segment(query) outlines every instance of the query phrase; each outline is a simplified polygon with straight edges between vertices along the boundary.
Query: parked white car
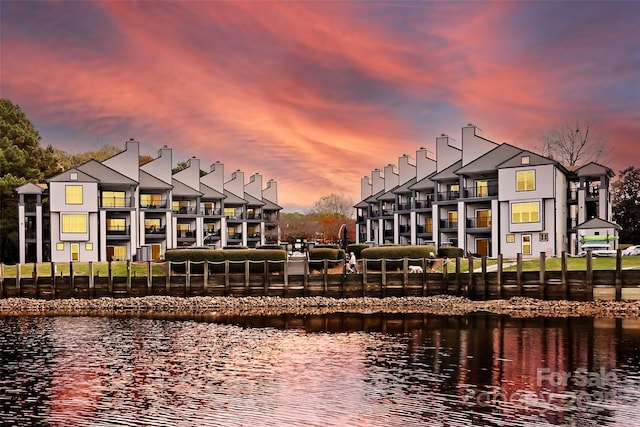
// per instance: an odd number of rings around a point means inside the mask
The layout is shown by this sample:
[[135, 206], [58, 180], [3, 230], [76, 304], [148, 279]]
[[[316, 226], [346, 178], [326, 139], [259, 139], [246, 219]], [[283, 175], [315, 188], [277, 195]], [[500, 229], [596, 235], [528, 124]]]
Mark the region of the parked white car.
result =
[[581, 246], [581, 251], [577, 254], [580, 256], [586, 256], [588, 250], [592, 251], [592, 256], [603, 257], [611, 257], [617, 255], [617, 251], [609, 248], [611, 247], [607, 243], [593, 243], [589, 242], [585, 243]]
[[625, 256], [640, 256], [640, 245], [635, 245], [627, 248], [622, 251], [622, 255]]

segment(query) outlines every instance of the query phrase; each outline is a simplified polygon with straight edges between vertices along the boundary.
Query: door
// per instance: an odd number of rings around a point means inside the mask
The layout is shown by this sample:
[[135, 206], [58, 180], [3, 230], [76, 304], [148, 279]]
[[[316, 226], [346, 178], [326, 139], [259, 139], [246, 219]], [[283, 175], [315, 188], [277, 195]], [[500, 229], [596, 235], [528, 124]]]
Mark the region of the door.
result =
[[489, 245], [490, 240], [488, 239], [476, 239], [476, 253], [481, 254], [479, 255], [489, 256], [489, 249], [490, 243]]
[[531, 255], [532, 253], [532, 248], [531, 235], [529, 234], [524, 234], [526, 235], [522, 235], [522, 254], [525, 255]]
[[160, 259], [161, 249], [161, 245], [159, 244], [153, 244], [149, 246], [151, 247], [151, 252], [150, 257], [152, 260], [156, 260]]

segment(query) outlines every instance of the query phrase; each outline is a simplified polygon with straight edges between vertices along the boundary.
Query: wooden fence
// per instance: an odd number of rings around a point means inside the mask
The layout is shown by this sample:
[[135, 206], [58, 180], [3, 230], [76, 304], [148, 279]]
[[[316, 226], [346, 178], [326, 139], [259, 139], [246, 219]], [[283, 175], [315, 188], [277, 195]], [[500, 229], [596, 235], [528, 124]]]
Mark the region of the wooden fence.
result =
[[[291, 275], [290, 262], [275, 272], [269, 271], [271, 261], [260, 261], [264, 267], [257, 270], [249, 265], [255, 261], [244, 261], [244, 272], [238, 272], [230, 267], [232, 261], [224, 261], [224, 273], [212, 273], [200, 263], [162, 263], [167, 269], [168, 274], [152, 275], [153, 261], [146, 262], [147, 275], [134, 275], [128, 262], [125, 276], [114, 275], [109, 263], [108, 275], [93, 274], [93, 266], [89, 262], [89, 274], [81, 275], [75, 274], [71, 263], [69, 275], [57, 275], [55, 265], [51, 265], [51, 275], [40, 276], [36, 270], [30, 277], [21, 277], [19, 265], [15, 277], [4, 277], [0, 263], [0, 297], [23, 297], [49, 299], [62, 298], [134, 297], [153, 295], [184, 296], [270, 296], [291, 297], [314, 296], [339, 297], [370, 297], [456, 295], [476, 299], [502, 299], [521, 296], [543, 299], [586, 301], [596, 299], [640, 299], [640, 270], [623, 270], [621, 256], [619, 250], [615, 270], [593, 270], [590, 252], [586, 258], [586, 269], [582, 271], [571, 271], [567, 269], [566, 254], [562, 254], [560, 271], [546, 271], [545, 256], [540, 254], [540, 271], [523, 271], [522, 256], [517, 256], [516, 271], [504, 271], [502, 255], [490, 270], [487, 266], [487, 258], [481, 258], [481, 268], [473, 270], [473, 258], [455, 260], [456, 271], [449, 272], [446, 267], [438, 271], [429, 271], [428, 260], [392, 260], [402, 262], [403, 268], [390, 271], [386, 267], [389, 260], [363, 260], [362, 271], [357, 274], [331, 273], [330, 261], [325, 260], [323, 270], [310, 273], [308, 261], [298, 261], [300, 270]], [[410, 274], [408, 265], [422, 263], [423, 272]], [[376, 261], [381, 267], [377, 271], [366, 268], [370, 261]], [[181, 273], [176, 272], [173, 264], [182, 264]], [[468, 262], [468, 271], [461, 271], [464, 262]]]

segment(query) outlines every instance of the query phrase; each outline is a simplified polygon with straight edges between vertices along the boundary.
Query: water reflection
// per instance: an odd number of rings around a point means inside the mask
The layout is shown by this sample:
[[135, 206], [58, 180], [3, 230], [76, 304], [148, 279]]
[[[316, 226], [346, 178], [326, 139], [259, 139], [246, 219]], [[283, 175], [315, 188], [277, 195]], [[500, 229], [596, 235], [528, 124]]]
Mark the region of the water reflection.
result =
[[640, 320], [573, 318], [514, 319], [495, 315], [442, 316], [406, 314], [341, 314], [322, 316], [233, 317], [214, 313], [199, 316], [169, 315], [143, 317], [0, 317], [0, 413], [3, 425], [94, 426], [247, 426], [269, 426], [546, 425], [638, 425], [640, 391]]

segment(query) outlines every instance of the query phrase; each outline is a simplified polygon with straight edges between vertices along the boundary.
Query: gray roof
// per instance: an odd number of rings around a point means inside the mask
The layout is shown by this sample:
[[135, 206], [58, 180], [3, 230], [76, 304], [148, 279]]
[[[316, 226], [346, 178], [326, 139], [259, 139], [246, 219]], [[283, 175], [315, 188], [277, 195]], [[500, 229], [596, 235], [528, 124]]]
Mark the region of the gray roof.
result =
[[226, 196], [223, 194], [208, 186], [204, 184], [200, 183], [200, 191], [203, 195], [202, 198], [208, 200], [212, 199], [217, 200], [224, 199]]
[[440, 172], [428, 177], [433, 181], [437, 181], [452, 180], [458, 179], [458, 175], [454, 172], [459, 169], [462, 164], [462, 160], [460, 160], [446, 168]]
[[611, 169], [607, 167], [594, 162], [591, 162], [583, 166], [582, 166], [575, 171], [578, 177], [587, 176], [597, 176], [606, 175], [612, 178], [615, 174]]
[[271, 201], [267, 199], [263, 199], [263, 201], [265, 204], [263, 208], [263, 210], [267, 211], [273, 211], [280, 210], [283, 208], [282, 207]]
[[394, 191], [393, 188], [391, 191], [385, 192], [376, 198], [380, 201], [394, 201], [396, 200], [396, 196], [393, 191]]
[[43, 193], [45, 189], [33, 183], [30, 183], [30, 182], [16, 188], [15, 191], [19, 194], [41, 194]]
[[594, 229], [609, 228], [613, 228], [619, 231], [622, 227], [614, 223], [605, 220], [600, 218], [592, 218], [576, 226], [576, 229]]
[[139, 184], [141, 189], [150, 190], [169, 190], [173, 188], [172, 185], [165, 182], [146, 172], [141, 169], [139, 172], [140, 180]]
[[418, 179], [414, 177], [409, 180], [408, 181], [392, 190], [392, 192], [396, 194], [400, 194], [411, 193], [411, 185], [415, 184], [417, 180]]
[[202, 196], [201, 192], [181, 182], [174, 178], [172, 178], [173, 190], [173, 196], [191, 197], [195, 197]]
[[94, 159], [92, 159], [76, 168], [94, 177], [99, 180], [101, 184], [109, 184], [133, 186], [137, 185], [137, 182]]
[[363, 200], [354, 205], [355, 208], [366, 208], [370, 205]]
[[227, 190], [224, 190], [224, 195], [226, 196], [225, 201], [225, 205], [243, 205], [247, 204], [247, 201], [240, 197], [232, 193]]
[[374, 203], [378, 201], [378, 197], [379, 197], [384, 194], [384, 190], [382, 190], [377, 193], [366, 198], [367, 199], [362, 200], [367, 203]]
[[[557, 164], [558, 163], [554, 160], [526, 150], [520, 150], [520, 152], [515, 154], [510, 158], [496, 166], [501, 169], [506, 168], [510, 168], [532, 166], [537, 166], [553, 164]], [[526, 165], [522, 163], [522, 157], [526, 157], [524, 156], [529, 157], [529, 161]]]
[[456, 170], [455, 174], [470, 176], [468, 175], [487, 173], [497, 173], [497, 166], [502, 163], [512, 158], [523, 150], [506, 143], [503, 143], [463, 167]]
[[411, 186], [410, 187], [411, 190], [416, 190], [420, 191], [421, 190], [432, 189], [436, 186], [435, 185], [431, 180], [429, 176], [422, 179]]
[[[76, 168], [73, 168], [68, 170], [54, 176], [48, 179], [47, 182], [98, 182], [98, 179]], [[76, 174], [76, 179], [71, 179], [71, 174]]]
[[265, 203], [262, 200], [258, 199], [251, 195], [247, 193], [245, 193], [244, 197], [246, 200], [248, 205], [253, 206], [264, 206]]

